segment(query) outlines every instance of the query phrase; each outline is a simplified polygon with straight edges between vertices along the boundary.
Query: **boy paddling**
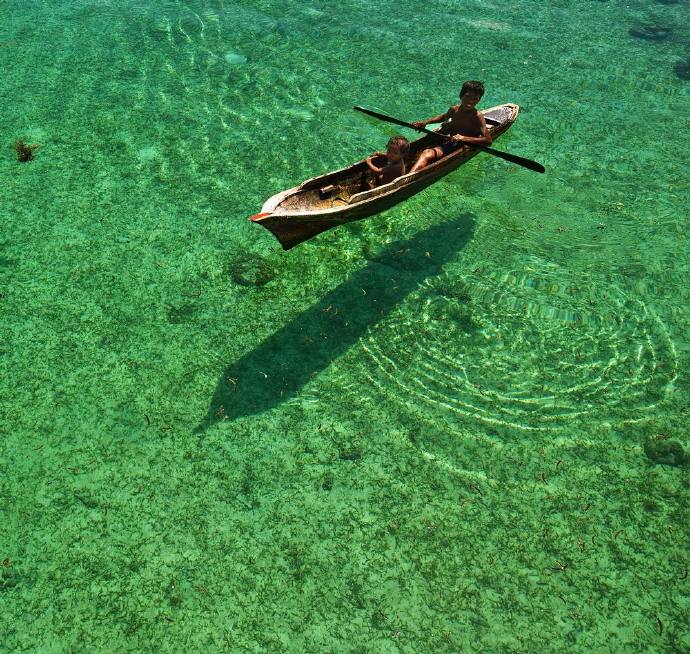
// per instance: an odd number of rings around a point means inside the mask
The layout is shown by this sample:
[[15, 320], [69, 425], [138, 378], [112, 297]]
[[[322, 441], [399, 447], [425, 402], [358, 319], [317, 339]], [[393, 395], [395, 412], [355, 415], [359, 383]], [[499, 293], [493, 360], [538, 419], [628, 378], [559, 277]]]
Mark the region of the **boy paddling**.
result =
[[417, 128], [423, 128], [432, 123], [444, 122], [441, 133], [451, 136], [453, 140], [445, 140], [437, 146], [426, 149], [421, 152], [409, 173], [414, 173], [424, 168], [434, 161], [447, 155], [465, 145], [471, 146], [474, 144], [490, 146], [492, 142], [484, 117], [477, 111], [476, 106], [484, 94], [484, 86], [482, 81], [469, 80], [463, 83], [460, 93], [460, 104], [451, 106], [445, 113], [426, 120], [413, 123]]

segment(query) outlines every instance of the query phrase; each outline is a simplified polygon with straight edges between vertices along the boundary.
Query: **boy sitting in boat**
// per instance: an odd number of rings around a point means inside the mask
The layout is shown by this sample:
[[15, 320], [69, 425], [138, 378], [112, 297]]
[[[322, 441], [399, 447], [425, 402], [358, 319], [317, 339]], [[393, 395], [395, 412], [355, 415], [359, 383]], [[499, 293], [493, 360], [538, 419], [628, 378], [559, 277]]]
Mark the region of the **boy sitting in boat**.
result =
[[431, 123], [443, 122], [440, 132], [448, 135], [452, 139], [445, 140], [436, 146], [423, 150], [409, 172], [413, 173], [421, 170], [433, 162], [461, 148], [477, 144], [489, 146], [492, 142], [484, 117], [477, 111], [476, 106], [484, 94], [484, 83], [476, 80], [469, 80], [463, 83], [460, 93], [460, 104], [451, 106], [445, 113], [426, 120], [413, 123], [416, 127], [425, 127]]
[[[366, 164], [374, 176], [367, 181], [370, 188], [389, 183], [398, 177], [407, 173], [407, 166], [404, 159], [405, 155], [409, 152], [410, 146], [409, 141], [405, 138], [401, 136], [393, 136], [387, 143], [387, 153], [375, 152], [366, 159]], [[381, 167], [375, 165], [373, 161], [376, 158], [383, 159]]]

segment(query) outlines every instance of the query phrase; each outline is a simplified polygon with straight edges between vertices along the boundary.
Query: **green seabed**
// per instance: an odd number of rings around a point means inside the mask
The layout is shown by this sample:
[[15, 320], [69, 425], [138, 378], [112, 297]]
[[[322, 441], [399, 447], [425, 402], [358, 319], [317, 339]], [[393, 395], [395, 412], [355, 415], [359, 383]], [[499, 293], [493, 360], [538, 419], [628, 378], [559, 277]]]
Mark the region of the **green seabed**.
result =
[[[0, 4], [2, 230], [0, 240], [0, 652], [690, 652], [688, 427], [690, 274], [688, 153], [690, 2], [560, 0], [554, 3], [465, 1], [288, 4], [277, 2], [61, 2], [54, 6], [13, 1]], [[286, 254], [267, 232], [245, 221], [271, 194], [384, 147], [390, 130], [355, 115], [354, 103], [413, 121], [445, 110], [465, 77], [486, 81], [485, 107], [511, 101], [522, 105], [519, 120], [495, 147], [542, 162], [548, 171], [541, 176], [483, 155], [419, 195], [380, 216], [326, 233]], [[20, 163], [13, 147], [17, 140], [39, 145], [32, 161]]]

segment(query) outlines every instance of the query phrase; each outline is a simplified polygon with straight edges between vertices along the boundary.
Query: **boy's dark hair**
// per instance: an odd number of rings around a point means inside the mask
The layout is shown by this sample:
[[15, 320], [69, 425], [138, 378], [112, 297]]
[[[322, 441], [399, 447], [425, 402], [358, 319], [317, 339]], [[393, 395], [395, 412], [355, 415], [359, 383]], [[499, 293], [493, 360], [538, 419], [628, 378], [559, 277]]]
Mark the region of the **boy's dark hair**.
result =
[[391, 145], [396, 145], [401, 153], [404, 154], [409, 151], [410, 145], [408, 139], [399, 135], [397, 135], [390, 138], [387, 144], [387, 148], [390, 148]]
[[481, 97], [483, 96], [485, 91], [484, 84], [482, 81], [474, 80], [469, 80], [464, 82], [460, 91], [460, 98], [467, 92], [472, 92], [477, 93]]

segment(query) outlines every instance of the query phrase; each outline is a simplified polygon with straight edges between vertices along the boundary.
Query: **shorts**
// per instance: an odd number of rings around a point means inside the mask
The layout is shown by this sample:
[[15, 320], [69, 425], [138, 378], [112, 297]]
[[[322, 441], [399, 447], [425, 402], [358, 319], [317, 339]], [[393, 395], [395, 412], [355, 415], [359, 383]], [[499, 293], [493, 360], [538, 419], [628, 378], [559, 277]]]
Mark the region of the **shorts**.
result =
[[440, 145], [435, 147], [440, 147], [443, 153], [443, 157], [447, 156], [458, 149], [463, 146], [463, 144], [449, 140], [444, 140]]

